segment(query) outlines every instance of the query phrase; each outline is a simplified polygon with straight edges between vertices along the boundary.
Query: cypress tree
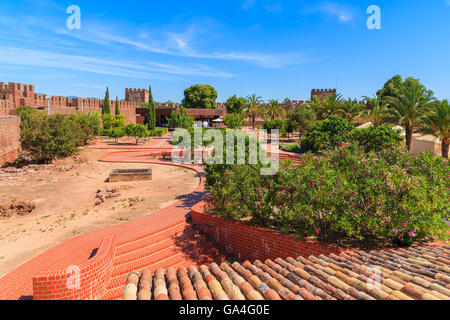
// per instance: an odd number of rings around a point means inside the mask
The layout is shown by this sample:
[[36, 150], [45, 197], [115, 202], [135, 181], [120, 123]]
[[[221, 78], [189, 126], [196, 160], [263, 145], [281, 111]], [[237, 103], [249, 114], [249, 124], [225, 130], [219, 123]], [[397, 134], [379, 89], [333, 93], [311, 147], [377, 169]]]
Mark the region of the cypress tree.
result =
[[148, 107], [149, 111], [148, 120], [148, 126], [150, 130], [151, 130], [155, 129], [156, 125], [156, 112], [155, 103], [153, 100], [152, 92], [151, 90], [151, 86], [149, 86], [149, 98]]
[[110, 104], [109, 93], [109, 87], [107, 87], [106, 94], [105, 93], [105, 98], [102, 105], [102, 114], [111, 114]]
[[115, 112], [116, 117], [118, 115], [120, 115], [119, 103], [118, 102], [118, 97], [116, 96]]

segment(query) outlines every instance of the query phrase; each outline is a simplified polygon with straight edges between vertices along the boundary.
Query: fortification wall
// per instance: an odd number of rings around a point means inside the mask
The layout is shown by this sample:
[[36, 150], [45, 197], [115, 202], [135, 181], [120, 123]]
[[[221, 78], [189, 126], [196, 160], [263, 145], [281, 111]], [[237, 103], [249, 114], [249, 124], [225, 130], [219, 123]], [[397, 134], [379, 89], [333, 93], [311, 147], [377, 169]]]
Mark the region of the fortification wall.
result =
[[149, 101], [149, 90], [143, 89], [134, 89], [126, 88], [125, 91], [125, 100], [128, 101], [144, 103]]
[[20, 118], [16, 116], [0, 116], [0, 168], [8, 163], [15, 161], [18, 157], [20, 149]]
[[311, 100], [312, 100], [314, 96], [318, 96], [321, 99], [325, 99], [329, 97], [329, 95], [338, 93], [336, 89], [313, 89], [311, 92]]

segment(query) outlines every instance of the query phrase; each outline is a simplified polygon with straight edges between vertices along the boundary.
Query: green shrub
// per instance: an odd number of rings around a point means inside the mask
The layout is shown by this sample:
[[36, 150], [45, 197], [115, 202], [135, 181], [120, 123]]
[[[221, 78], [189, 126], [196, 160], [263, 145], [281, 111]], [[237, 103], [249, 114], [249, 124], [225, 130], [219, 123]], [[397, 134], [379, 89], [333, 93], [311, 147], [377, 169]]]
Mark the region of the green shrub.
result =
[[291, 144], [284, 144], [280, 146], [280, 148], [281, 150], [286, 152], [301, 153], [301, 149], [297, 143], [293, 143]]
[[234, 113], [230, 114], [228, 114], [224, 119], [224, 123], [228, 128], [233, 129], [239, 128], [245, 125], [246, 125], [245, 116], [244, 114]]
[[115, 139], [115, 143], [118, 143], [118, 139], [123, 137], [126, 135], [125, 128], [126, 127], [113, 127], [115, 128], [106, 129], [104, 130], [104, 134], [111, 138], [113, 138]]
[[331, 117], [331, 118], [321, 121], [309, 126], [307, 132], [301, 142], [303, 153], [308, 151], [315, 152], [332, 150], [339, 146], [344, 142], [348, 141], [350, 137], [350, 133], [354, 130], [354, 126], [346, 120], [338, 117]]
[[189, 116], [185, 108], [181, 107], [180, 109], [175, 111], [175, 110], [171, 112], [171, 116], [167, 119], [168, 123], [171, 128], [192, 128], [195, 122], [195, 118], [193, 116]]
[[400, 146], [404, 139], [401, 135], [401, 130], [395, 130], [390, 127], [386, 125], [383, 125], [378, 127], [372, 126], [368, 128], [360, 129], [356, 129], [351, 132], [349, 139], [356, 142], [365, 149], [365, 152], [372, 152], [370, 151], [379, 152], [386, 148]]
[[22, 148], [30, 153], [32, 161], [39, 163], [51, 163], [54, 159], [72, 156], [78, 152], [78, 147], [84, 145], [90, 140], [99, 132], [100, 124], [100, 119], [98, 113], [67, 115], [58, 114], [52, 115], [46, 115], [28, 107], [21, 107], [16, 110], [21, 118], [21, 138]]
[[98, 111], [93, 111], [88, 113], [80, 113], [74, 114], [69, 116], [70, 120], [71, 120], [80, 125], [81, 129], [81, 137], [83, 144], [87, 144], [91, 140], [101, 133], [101, 115]]
[[150, 130], [150, 133], [149, 131], [150, 136], [156, 136], [161, 137], [165, 136], [168, 132], [168, 128], [158, 127], [154, 128], [156, 129]]
[[448, 204], [450, 184], [448, 163], [437, 157], [427, 154], [412, 156], [400, 148], [383, 149], [380, 153], [366, 153], [364, 149], [354, 144], [347, 144], [318, 158], [310, 154], [304, 156], [301, 165], [294, 165], [288, 161], [281, 163], [279, 173], [273, 177], [261, 176], [258, 170], [250, 166], [234, 166], [228, 167], [210, 183], [211, 201], [209, 209], [212, 213], [225, 219], [239, 219], [250, 218], [255, 223], [262, 226], [271, 225], [286, 233], [293, 233], [302, 237], [315, 236], [322, 241], [341, 244], [345, 240], [376, 243], [389, 241], [397, 245], [408, 245], [433, 237], [448, 240], [447, 227], [443, 219], [449, 219], [449, 208]]
[[278, 129], [280, 133], [286, 130], [286, 122], [281, 119], [276, 119], [274, 120], [265, 120], [264, 124], [263, 129], [268, 130], [274, 130]]
[[125, 135], [134, 138], [136, 142], [136, 145], [138, 145], [140, 139], [143, 138], [148, 137], [150, 133], [147, 126], [146, 125], [138, 124], [130, 124], [125, 127]]

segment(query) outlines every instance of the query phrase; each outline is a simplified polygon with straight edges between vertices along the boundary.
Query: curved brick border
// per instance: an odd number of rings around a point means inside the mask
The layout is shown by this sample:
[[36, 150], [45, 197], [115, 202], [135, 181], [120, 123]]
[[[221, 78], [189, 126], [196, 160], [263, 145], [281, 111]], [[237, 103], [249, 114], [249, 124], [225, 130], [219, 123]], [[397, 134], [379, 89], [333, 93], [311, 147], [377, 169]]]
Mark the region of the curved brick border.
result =
[[[104, 162], [129, 163], [141, 163], [181, 167], [196, 172], [199, 176], [199, 185], [194, 191], [183, 199], [167, 207], [135, 220], [78, 236], [59, 245], [34, 258], [0, 279], [0, 300], [34, 299], [86, 299], [102, 297], [106, 290], [106, 285], [109, 280], [111, 259], [116, 247], [135, 241], [164, 230], [183, 222], [190, 211], [192, 205], [204, 199], [204, 174], [201, 166], [180, 165], [158, 160], [148, 160], [151, 153], [147, 150], [118, 151], [105, 154], [98, 160]], [[66, 271], [69, 266], [78, 266], [81, 276], [80, 289], [72, 290], [67, 290], [67, 281], [71, 274]]]
[[264, 261], [268, 259], [295, 257], [303, 256], [304, 257], [324, 255], [328, 255], [332, 253], [337, 254], [348, 251], [335, 246], [326, 246], [316, 241], [299, 241], [275, 231], [258, 227], [248, 226], [235, 222], [226, 221], [220, 218], [215, 217], [205, 212], [206, 201], [203, 201], [192, 207], [191, 214], [193, 222], [197, 226], [211, 238], [224, 247], [228, 253], [239, 258], [241, 260], [248, 260], [252, 261], [259, 260]]
[[80, 265], [58, 270], [46, 271], [39, 272], [33, 279], [33, 300], [99, 300], [105, 292], [110, 279], [112, 268], [112, 261], [114, 257], [116, 244], [114, 234], [104, 238], [101, 243], [95, 256], [91, 259]]

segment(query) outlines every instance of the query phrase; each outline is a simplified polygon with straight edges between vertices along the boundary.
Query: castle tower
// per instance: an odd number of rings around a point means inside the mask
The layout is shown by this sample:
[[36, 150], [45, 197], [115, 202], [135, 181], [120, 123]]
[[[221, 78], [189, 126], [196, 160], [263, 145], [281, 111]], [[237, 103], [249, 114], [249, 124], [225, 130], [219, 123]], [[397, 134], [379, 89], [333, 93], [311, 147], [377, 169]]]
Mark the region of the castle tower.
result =
[[328, 98], [331, 94], [336, 94], [338, 90], [334, 89], [313, 89], [311, 92], [311, 100], [312, 100], [314, 96], [318, 96], [321, 100], [324, 99]]
[[126, 88], [125, 91], [125, 101], [132, 102], [146, 103], [149, 102], [149, 90], [143, 89], [134, 89]]

